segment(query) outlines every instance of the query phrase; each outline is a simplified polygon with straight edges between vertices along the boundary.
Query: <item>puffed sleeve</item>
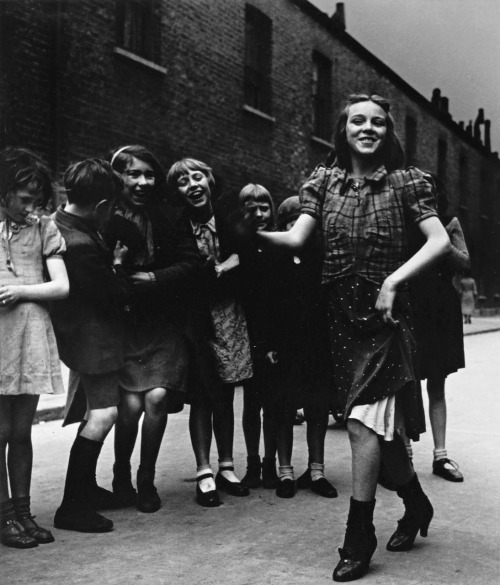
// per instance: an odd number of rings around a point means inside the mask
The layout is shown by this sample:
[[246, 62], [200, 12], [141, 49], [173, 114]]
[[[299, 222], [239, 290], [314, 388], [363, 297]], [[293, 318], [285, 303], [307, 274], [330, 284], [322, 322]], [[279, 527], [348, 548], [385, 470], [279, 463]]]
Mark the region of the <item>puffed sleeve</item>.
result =
[[315, 219], [320, 220], [329, 177], [332, 169], [325, 167], [322, 163], [316, 167], [311, 175], [301, 188], [299, 192], [302, 213], [310, 215]]
[[63, 237], [52, 219], [46, 216], [42, 216], [40, 219], [40, 230], [42, 242], [42, 254], [44, 258], [59, 256], [63, 255], [66, 250], [66, 245]]
[[403, 195], [405, 206], [406, 215], [410, 223], [417, 224], [430, 217], [437, 216], [436, 205], [436, 196], [434, 187], [430, 181], [426, 179], [425, 173], [415, 167], [408, 167], [404, 173], [404, 186]]

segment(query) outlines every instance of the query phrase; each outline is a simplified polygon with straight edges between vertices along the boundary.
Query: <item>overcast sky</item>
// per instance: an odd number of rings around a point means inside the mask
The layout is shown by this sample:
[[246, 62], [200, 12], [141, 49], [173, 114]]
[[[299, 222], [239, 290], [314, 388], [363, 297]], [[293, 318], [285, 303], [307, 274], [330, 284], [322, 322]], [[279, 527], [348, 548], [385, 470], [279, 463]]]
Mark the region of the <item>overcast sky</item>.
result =
[[[500, 0], [344, 0], [346, 23], [346, 31], [397, 73], [425, 97], [430, 100], [434, 88], [439, 86], [442, 95], [448, 97], [450, 102], [449, 110], [454, 120], [475, 121], [479, 107], [484, 107], [486, 118], [491, 119], [492, 151], [500, 151]], [[335, 0], [309, 0], [316, 6], [330, 15], [335, 11]]]

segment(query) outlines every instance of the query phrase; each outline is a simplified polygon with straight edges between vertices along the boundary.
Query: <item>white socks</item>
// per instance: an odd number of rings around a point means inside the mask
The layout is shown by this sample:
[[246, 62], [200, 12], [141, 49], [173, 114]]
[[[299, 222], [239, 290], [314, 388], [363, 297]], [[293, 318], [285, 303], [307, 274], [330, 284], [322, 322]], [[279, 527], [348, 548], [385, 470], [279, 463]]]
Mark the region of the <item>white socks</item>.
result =
[[[213, 476], [213, 472], [210, 465], [203, 465], [199, 467], [198, 466], [196, 476], [200, 490], [204, 493], [211, 491], [216, 489], [215, 481]], [[203, 479], [198, 481], [198, 477], [207, 475], [211, 473], [211, 477], [206, 477]]]
[[240, 483], [234, 472], [234, 466], [233, 459], [225, 459], [223, 460], [219, 460], [219, 471], [222, 476], [227, 480], [234, 483]]
[[278, 469], [278, 474], [280, 481], [282, 481], [286, 479], [294, 480], [294, 475], [293, 466], [279, 466]]
[[433, 452], [435, 461], [447, 458], [447, 449], [434, 449]]
[[324, 477], [324, 471], [325, 465], [321, 463], [317, 463], [311, 462], [310, 465], [310, 472], [312, 481], [315, 481], [319, 479]]

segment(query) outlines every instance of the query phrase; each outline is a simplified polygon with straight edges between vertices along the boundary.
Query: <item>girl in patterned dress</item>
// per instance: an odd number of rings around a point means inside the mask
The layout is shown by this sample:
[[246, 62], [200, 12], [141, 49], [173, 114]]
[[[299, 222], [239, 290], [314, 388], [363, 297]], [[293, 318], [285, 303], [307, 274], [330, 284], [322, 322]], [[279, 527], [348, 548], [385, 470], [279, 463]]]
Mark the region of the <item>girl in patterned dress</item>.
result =
[[[318, 166], [300, 191], [302, 213], [293, 228], [285, 233], [256, 232], [259, 242], [299, 249], [320, 225], [322, 230], [323, 252], [322, 282], [326, 289], [335, 389], [343, 401], [352, 453], [353, 492], [343, 548], [339, 549], [341, 559], [334, 571], [333, 580], [342, 582], [357, 579], [366, 572], [377, 545], [373, 520], [376, 488], [381, 462], [394, 483], [405, 506], [405, 513], [386, 547], [391, 551], [405, 551], [411, 548], [418, 532], [425, 537], [434, 511], [418, 481], [397, 428], [405, 427], [407, 435], [415, 439], [425, 428], [421, 395], [414, 367], [415, 348], [406, 282], [450, 251], [449, 239], [436, 213], [433, 189], [422, 172], [413, 167], [401, 172], [403, 152], [395, 131], [389, 103], [378, 96], [361, 94], [350, 97], [338, 120], [335, 139], [336, 160], [332, 167]], [[423, 247], [410, 258], [408, 252], [408, 227], [414, 223], [426, 238]]]
[[46, 302], [65, 298], [69, 291], [68, 279], [62, 255], [65, 250], [64, 240], [50, 217], [37, 217], [33, 212], [46, 206], [53, 194], [49, 168], [33, 153], [24, 149], [6, 148], [0, 155], [0, 337], [0, 479], [0, 533], [2, 545], [17, 548], [31, 548], [55, 541], [50, 531], [37, 525], [30, 511], [30, 488], [32, 469], [32, 457], [31, 428], [41, 394], [64, 393], [56, 342]]
[[[183, 203], [188, 214], [191, 230], [204, 263], [197, 282], [192, 286], [191, 303], [187, 333], [191, 348], [190, 379], [190, 434], [197, 465], [197, 501], [201, 506], [214, 507], [221, 505], [216, 487], [231, 495], [240, 497], [249, 495], [249, 490], [241, 484], [234, 472], [233, 458], [234, 412], [233, 406], [235, 385], [253, 376], [246, 320], [241, 305], [237, 300], [238, 292], [238, 268], [239, 260], [224, 236], [224, 219], [214, 209], [212, 198], [215, 182], [210, 168], [203, 162], [188, 158], [175, 162], [168, 173], [167, 182], [170, 195]], [[212, 432], [215, 436], [219, 457], [219, 471], [214, 481], [210, 460]]]

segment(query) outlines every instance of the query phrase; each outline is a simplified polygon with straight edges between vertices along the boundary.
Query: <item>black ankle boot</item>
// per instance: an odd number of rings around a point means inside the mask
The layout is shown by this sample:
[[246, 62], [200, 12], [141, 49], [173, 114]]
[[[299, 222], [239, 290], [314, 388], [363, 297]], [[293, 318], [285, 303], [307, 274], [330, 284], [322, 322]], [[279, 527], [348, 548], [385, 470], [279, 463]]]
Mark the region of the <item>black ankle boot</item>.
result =
[[278, 486], [278, 482], [279, 480], [276, 469], [276, 458], [264, 457], [262, 461], [262, 484], [264, 488], [269, 489], [276, 489]]
[[79, 436], [77, 436], [71, 450], [68, 466], [63, 500], [54, 517], [54, 527], [62, 529], [91, 533], [106, 532], [113, 530], [113, 522], [97, 513], [91, 504], [91, 494], [95, 477], [97, 462], [101, 449], [102, 443]]
[[357, 501], [351, 497], [347, 526], [343, 548], [338, 549], [341, 559], [337, 565], [333, 573], [333, 580], [337, 582], [346, 582], [355, 580], [363, 576], [367, 570], [372, 556], [377, 546], [377, 541], [373, 524], [373, 513], [375, 505], [375, 500], [367, 502]]
[[405, 506], [405, 514], [398, 522], [398, 528], [391, 537], [386, 547], [390, 552], [409, 551], [412, 547], [418, 532], [420, 531], [421, 536], [426, 537], [429, 525], [433, 516], [433, 508], [429, 500], [421, 487], [416, 474], [415, 473], [411, 480], [403, 486], [397, 489], [398, 496], [402, 498]]
[[118, 504], [120, 508], [135, 506], [137, 502], [137, 493], [132, 483], [131, 474], [131, 468], [130, 463], [126, 464], [121, 464], [115, 463], [113, 466], [113, 475], [112, 488]]
[[147, 513], [155, 513], [161, 506], [161, 501], [154, 483], [155, 471], [144, 470], [140, 466], [137, 473], [137, 509], [142, 512]]
[[241, 483], [244, 486], [251, 489], [258, 488], [261, 484], [261, 460], [259, 455], [252, 456], [247, 456], [247, 470], [245, 476], [242, 478]]

